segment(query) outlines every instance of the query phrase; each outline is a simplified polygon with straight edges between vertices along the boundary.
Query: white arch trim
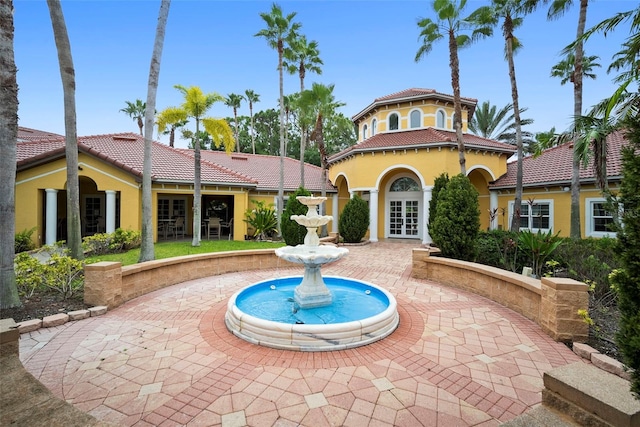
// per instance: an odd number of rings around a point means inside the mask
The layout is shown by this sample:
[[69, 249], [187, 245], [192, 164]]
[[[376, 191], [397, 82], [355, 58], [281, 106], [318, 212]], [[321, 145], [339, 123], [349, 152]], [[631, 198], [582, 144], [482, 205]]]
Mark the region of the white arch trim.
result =
[[346, 174], [347, 173], [341, 172], [337, 174], [333, 182], [334, 186], [338, 179], [338, 178], [342, 176], [346, 182], [347, 184], [347, 189], [351, 191], [350, 188], [349, 180]]
[[403, 164], [399, 164], [388, 167], [384, 170], [378, 175], [375, 186], [376, 189], [380, 189], [380, 184], [383, 178], [390, 172], [397, 169], [405, 169], [409, 170], [415, 174], [418, 178], [423, 189], [426, 187], [426, 184], [423, 177], [418, 170], [414, 167], [409, 165]]
[[492, 179], [490, 180], [494, 181], [497, 179], [491, 170], [487, 167], [483, 165], [476, 165], [467, 170], [466, 175], [467, 177], [473, 171], [479, 169], [488, 172]]

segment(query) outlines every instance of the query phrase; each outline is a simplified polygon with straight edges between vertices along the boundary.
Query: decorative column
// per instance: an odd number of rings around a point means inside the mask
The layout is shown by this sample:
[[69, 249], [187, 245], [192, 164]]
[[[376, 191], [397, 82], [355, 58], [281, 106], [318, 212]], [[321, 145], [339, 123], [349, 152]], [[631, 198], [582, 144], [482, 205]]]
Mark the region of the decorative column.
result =
[[339, 198], [337, 193], [332, 195], [332, 214], [333, 218], [332, 223], [332, 232], [334, 233], [338, 233], [339, 208], [338, 203], [339, 205]]
[[57, 196], [58, 190], [54, 189], [45, 189], [46, 195], [46, 226], [45, 245], [52, 245], [56, 243], [57, 237]]
[[378, 242], [378, 195], [379, 189], [371, 189], [370, 192], [369, 204], [370, 218], [370, 231], [369, 240], [372, 242]]
[[429, 209], [430, 203], [432, 196], [432, 192], [433, 186], [427, 186], [423, 188], [423, 215], [422, 222], [424, 226], [423, 230], [423, 234], [422, 243], [426, 245], [433, 242], [430, 236], [428, 227], [429, 217]]
[[116, 215], [116, 191], [112, 190], [105, 190], [106, 196], [106, 220], [105, 224], [106, 228], [106, 233], [112, 233], [115, 231]]
[[498, 228], [498, 218], [497, 214], [498, 204], [498, 195], [497, 191], [491, 189], [490, 194], [490, 212], [495, 212], [495, 214], [489, 225], [490, 229], [493, 230]]
[[350, 197], [352, 199], [356, 193], [355, 191], [349, 191]]

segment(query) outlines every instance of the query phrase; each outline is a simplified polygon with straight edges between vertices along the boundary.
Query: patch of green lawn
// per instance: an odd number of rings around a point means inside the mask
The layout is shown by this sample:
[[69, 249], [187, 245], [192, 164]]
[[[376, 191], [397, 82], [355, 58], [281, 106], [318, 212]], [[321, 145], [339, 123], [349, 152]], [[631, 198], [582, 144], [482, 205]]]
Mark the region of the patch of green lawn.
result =
[[[202, 240], [200, 247], [193, 247], [190, 241], [168, 242], [155, 243], [155, 259], [161, 259], [187, 255], [216, 252], [243, 250], [261, 249], [278, 248], [286, 245], [282, 242], [239, 241], [211, 240]], [[123, 266], [128, 265], [137, 264], [139, 257], [140, 249], [136, 248], [126, 252], [121, 253], [96, 256], [90, 256], [85, 259], [87, 264], [95, 263], [101, 261], [110, 261], [121, 262]]]

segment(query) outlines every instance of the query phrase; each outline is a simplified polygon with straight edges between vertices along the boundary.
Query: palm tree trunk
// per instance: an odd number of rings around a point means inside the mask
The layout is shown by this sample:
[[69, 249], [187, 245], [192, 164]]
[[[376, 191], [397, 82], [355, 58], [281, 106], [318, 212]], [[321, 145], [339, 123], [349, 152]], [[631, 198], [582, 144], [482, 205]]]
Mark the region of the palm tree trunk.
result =
[[[520, 225], [520, 214], [522, 198], [523, 184], [523, 146], [521, 124], [520, 111], [518, 101], [518, 94], [513, 53], [513, 35], [511, 30], [505, 32], [507, 33], [506, 40], [506, 46], [510, 80], [511, 84], [512, 100], [514, 112], [515, 129], [517, 150], [517, 167], [516, 188], [514, 202], [514, 214], [512, 218], [510, 230], [518, 233]], [[505, 18], [505, 27], [512, 29], [513, 28], [510, 17]]]
[[200, 214], [201, 206], [201, 157], [199, 135], [199, 117], [196, 117], [196, 129], [194, 149], [194, 191], [193, 214], [193, 233], [192, 246], [196, 247], [200, 246], [201, 236], [201, 212]]
[[[304, 160], [306, 144], [306, 131], [304, 126], [301, 126], [300, 129], [301, 133], [300, 140], [300, 187], [304, 188], [305, 184], [305, 165]], [[300, 72], [300, 94], [304, 93], [304, 74]]]
[[238, 126], [237, 115], [237, 110], [234, 106], [233, 112], [234, 111], [235, 134], [237, 148], [237, 152], [240, 153], [241, 151], [239, 136]]
[[252, 152], [255, 156], [256, 153], [255, 148], [255, 139], [254, 122], [252, 105], [251, 101], [249, 105], [250, 109], [251, 131], [252, 151]]
[[155, 259], [153, 238], [154, 234], [152, 204], [152, 145], [156, 99], [160, 68], [161, 59], [167, 19], [171, 0], [162, 0], [160, 8], [158, 21], [149, 74], [147, 100], [146, 99], [144, 153], [143, 174], [142, 185], [142, 238], [139, 262], [149, 261]]
[[277, 222], [278, 234], [281, 235], [281, 221], [283, 212], [284, 196], [284, 163], [285, 149], [284, 126], [284, 105], [283, 72], [283, 42], [280, 38], [278, 41], [278, 60], [279, 82], [279, 99], [280, 113], [279, 117], [280, 121], [280, 129], [279, 133], [280, 141], [280, 168], [277, 210]]
[[460, 170], [462, 175], [466, 175], [466, 168], [465, 149], [462, 130], [460, 86], [459, 79], [459, 60], [457, 50], [457, 43], [454, 31], [450, 29], [449, 34], [450, 68], [451, 70], [451, 79], [454, 98], [454, 126], [458, 148]]
[[69, 39], [61, 5], [59, 0], [47, 0], [50, 13], [58, 57], [63, 88], [65, 125], [65, 152], [67, 168], [67, 245], [73, 258], [78, 259], [83, 259], [79, 198], [78, 155], [75, 96], [75, 75]]
[[0, 65], [0, 79], [3, 89], [0, 101], [0, 308], [4, 309], [22, 306], [18, 293], [14, 268], [15, 246], [15, 195], [16, 163], [16, 149], [18, 125], [18, 90], [16, 78], [17, 70], [15, 64], [14, 51], [13, 2], [0, 2]]
[[[572, 163], [571, 193], [570, 236], [575, 239], [581, 239], [580, 198], [580, 167], [581, 163], [578, 152], [574, 149]], [[574, 86], [574, 117], [576, 118], [582, 115], [583, 66], [583, 59], [584, 55], [583, 48], [583, 44], [581, 41], [576, 44], [575, 53], [573, 82]], [[577, 40], [581, 40], [585, 28], [588, 0], [581, 0], [577, 32]], [[573, 141], [578, 135], [574, 132]]]

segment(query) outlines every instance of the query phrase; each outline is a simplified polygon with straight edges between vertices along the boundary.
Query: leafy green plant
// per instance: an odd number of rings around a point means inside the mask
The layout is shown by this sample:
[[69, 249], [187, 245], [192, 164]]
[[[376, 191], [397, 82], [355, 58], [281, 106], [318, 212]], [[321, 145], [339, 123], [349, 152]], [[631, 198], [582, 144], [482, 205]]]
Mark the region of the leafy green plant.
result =
[[543, 233], [539, 230], [535, 233], [526, 229], [520, 231], [519, 238], [520, 247], [524, 250], [531, 262], [533, 272], [537, 278], [542, 277], [543, 268], [547, 260], [556, 249], [563, 243], [563, 239], [559, 236], [559, 232], [554, 235], [551, 230]]
[[308, 208], [296, 199], [297, 196], [311, 196], [310, 192], [302, 187], [299, 187], [294, 193], [289, 196], [281, 221], [281, 226], [282, 236], [287, 245], [295, 246], [303, 243], [307, 231], [305, 227], [290, 219], [292, 215], [306, 215]]
[[441, 251], [442, 255], [447, 257], [469, 261], [475, 259], [476, 245], [476, 240], [480, 227], [480, 215], [478, 197], [478, 192], [466, 176], [460, 174], [451, 178], [445, 188], [439, 192], [434, 221], [431, 225], [430, 233], [434, 242]]
[[248, 223], [255, 231], [255, 238], [258, 240], [266, 240], [272, 233], [277, 232], [277, 219], [275, 210], [273, 208], [273, 204], [267, 204], [263, 201], [253, 200], [252, 201], [256, 207], [253, 209], [248, 209], [245, 213], [245, 217], [244, 221]]
[[[66, 299], [71, 297], [84, 286], [83, 263], [68, 256], [68, 250], [46, 246], [35, 256], [24, 253], [18, 254], [15, 261], [16, 282], [20, 292], [30, 298], [36, 290], [53, 290], [60, 293]], [[47, 254], [39, 257], [38, 254]]]
[[340, 216], [338, 225], [340, 234], [346, 243], [359, 243], [363, 238], [368, 230], [370, 217], [368, 203], [357, 194], [347, 202]]
[[100, 255], [112, 253], [116, 253], [131, 249], [140, 246], [141, 242], [141, 231], [126, 230], [119, 228], [112, 233], [99, 233], [89, 236], [83, 237], [83, 248], [85, 252], [96, 255]]
[[441, 190], [445, 188], [449, 181], [449, 175], [445, 172], [435, 178], [433, 188], [431, 194], [431, 199], [429, 202], [429, 215], [428, 224], [430, 229], [435, 219], [436, 210], [438, 201], [438, 197]]
[[525, 262], [523, 254], [519, 249], [518, 242], [518, 233], [513, 232], [506, 230], [499, 230], [496, 229], [487, 231], [480, 231], [476, 241], [476, 253], [475, 262], [496, 267], [515, 272], [521, 270]]
[[32, 236], [37, 227], [35, 227], [28, 230], [23, 230], [15, 235], [15, 253], [17, 254], [23, 252], [29, 251], [35, 249], [35, 244], [32, 240]]

